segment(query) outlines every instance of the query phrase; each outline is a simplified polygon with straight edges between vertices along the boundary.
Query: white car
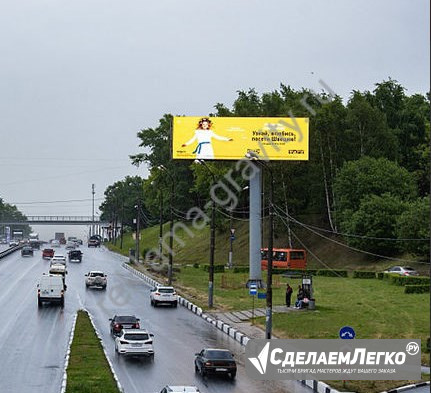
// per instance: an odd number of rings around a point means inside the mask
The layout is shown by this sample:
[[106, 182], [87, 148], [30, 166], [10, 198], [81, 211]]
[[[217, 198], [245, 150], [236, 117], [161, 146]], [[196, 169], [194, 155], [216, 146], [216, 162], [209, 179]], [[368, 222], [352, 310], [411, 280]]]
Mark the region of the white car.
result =
[[75, 242], [71, 241], [68, 241], [65, 246], [66, 249], [75, 249], [76, 247], [76, 246]]
[[37, 286], [38, 290], [38, 306], [42, 307], [43, 302], [58, 303], [62, 308], [64, 305], [64, 291], [65, 289], [63, 280], [60, 275], [48, 275], [44, 274], [41, 278]]
[[51, 247], [59, 247], [61, 246], [59, 240], [52, 240], [51, 243]]
[[392, 273], [401, 275], [406, 276], [417, 276], [420, 274], [412, 268], [410, 267], [394, 266], [385, 271], [385, 273]]
[[66, 274], [67, 274], [66, 266], [64, 264], [60, 263], [52, 263], [51, 261], [49, 273], [52, 274], [60, 274], [64, 276]]
[[154, 358], [153, 336], [155, 336], [144, 329], [122, 329], [119, 336], [115, 337], [115, 350], [116, 354], [125, 356], [140, 357], [149, 357]]
[[168, 304], [174, 307], [177, 307], [178, 301], [178, 297], [174, 288], [170, 286], [157, 286], [151, 290], [150, 295], [150, 299], [151, 305], [155, 307], [159, 304]]
[[100, 271], [90, 271], [89, 273], [85, 274], [86, 280], [85, 278], [85, 283], [87, 288], [92, 287], [96, 287], [104, 289], [106, 289], [107, 283], [107, 275]]
[[160, 393], [200, 393], [199, 389], [195, 386], [165, 386], [161, 391]]
[[66, 257], [64, 255], [58, 254], [54, 254], [54, 255], [51, 259], [51, 264], [58, 263], [60, 263], [66, 265]]

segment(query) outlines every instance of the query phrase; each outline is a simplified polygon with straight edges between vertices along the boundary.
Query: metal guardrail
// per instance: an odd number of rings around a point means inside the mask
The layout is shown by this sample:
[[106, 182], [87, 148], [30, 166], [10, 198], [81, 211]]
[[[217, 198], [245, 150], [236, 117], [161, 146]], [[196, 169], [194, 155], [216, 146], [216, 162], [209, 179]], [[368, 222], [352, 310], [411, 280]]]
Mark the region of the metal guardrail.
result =
[[1, 259], [16, 251], [20, 249], [25, 245], [21, 244], [16, 246], [8, 248], [7, 250], [0, 252], [0, 259]]

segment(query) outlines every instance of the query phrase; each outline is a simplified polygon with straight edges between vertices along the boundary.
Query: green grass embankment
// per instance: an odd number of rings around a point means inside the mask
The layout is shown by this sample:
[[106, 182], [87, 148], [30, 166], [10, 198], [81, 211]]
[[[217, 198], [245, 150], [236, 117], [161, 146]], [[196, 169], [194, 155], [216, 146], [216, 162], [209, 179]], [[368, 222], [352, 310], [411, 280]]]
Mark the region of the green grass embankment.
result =
[[106, 359], [100, 342], [97, 337], [88, 315], [85, 311], [80, 310], [78, 313], [67, 372], [67, 393], [119, 393], [117, 386], [108, 363]]

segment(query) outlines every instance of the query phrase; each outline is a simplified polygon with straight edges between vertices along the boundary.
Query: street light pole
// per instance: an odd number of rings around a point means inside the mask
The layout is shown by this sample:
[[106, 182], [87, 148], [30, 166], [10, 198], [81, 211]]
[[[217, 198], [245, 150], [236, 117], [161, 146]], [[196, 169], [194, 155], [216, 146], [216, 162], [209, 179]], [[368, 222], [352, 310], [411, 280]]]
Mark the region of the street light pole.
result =
[[163, 230], [163, 196], [161, 191], [159, 189], [159, 210], [160, 208], [159, 215], [159, 263], [161, 263], [162, 259], [162, 254], [163, 250], [162, 250]]
[[94, 204], [95, 188], [95, 184], [92, 184], [92, 224], [90, 228], [91, 228], [91, 235], [94, 235]]
[[135, 246], [136, 250], [135, 259], [138, 263], [139, 262], [139, 258], [140, 254], [139, 255], [140, 249], [139, 251], [140, 232], [140, 219], [141, 201], [140, 196], [138, 196], [138, 203], [136, 207], [137, 209], [137, 213], [136, 232], [136, 241]]
[[232, 200], [230, 210], [230, 247], [228, 261], [228, 266], [230, 270], [233, 266], [233, 235], [234, 237], [233, 228], [233, 212], [234, 204]]
[[[163, 171], [169, 176], [171, 180], [170, 211], [170, 224], [169, 251], [168, 274], [168, 285], [172, 285], [173, 275], [173, 232], [174, 222], [173, 205], [175, 189], [175, 184], [174, 179], [172, 175], [165, 166], [161, 165], [157, 168]], [[161, 241], [159, 246], [161, 248]], [[162, 231], [162, 227], [160, 230]], [[160, 256], [161, 259], [161, 253]]]
[[[214, 281], [214, 276], [215, 242], [215, 213], [216, 205], [215, 198], [212, 198], [212, 205], [210, 229], [210, 256], [209, 271], [208, 294], [208, 307], [211, 308], [213, 307]], [[212, 178], [213, 182], [212, 186], [216, 185], [216, 179], [214, 174], [205, 162], [204, 160], [195, 160], [194, 162], [205, 167], [210, 174]]]

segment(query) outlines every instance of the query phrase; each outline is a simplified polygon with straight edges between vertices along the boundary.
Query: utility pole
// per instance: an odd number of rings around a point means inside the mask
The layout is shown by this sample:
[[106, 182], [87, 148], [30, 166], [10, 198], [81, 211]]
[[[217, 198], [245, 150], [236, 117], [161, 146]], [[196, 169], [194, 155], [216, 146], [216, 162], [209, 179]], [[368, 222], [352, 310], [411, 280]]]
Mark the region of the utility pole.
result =
[[230, 210], [230, 249], [229, 251], [228, 266], [230, 270], [233, 266], [233, 238], [234, 234], [233, 223], [233, 214], [234, 204], [232, 200]]
[[163, 250], [162, 250], [163, 230], [163, 195], [160, 189], [159, 192], [159, 263], [161, 263], [162, 259], [162, 254]]
[[169, 254], [168, 278], [168, 285], [172, 285], [173, 271], [173, 230], [174, 224], [173, 205], [173, 201], [175, 189], [174, 186], [173, 177], [172, 179], [171, 189], [170, 202], [170, 228], [169, 249], [170, 247]]
[[[211, 308], [213, 307], [214, 282], [214, 273], [215, 251], [215, 215], [216, 203], [215, 198], [212, 198], [211, 220], [210, 225], [211, 229], [210, 230], [210, 256], [209, 271], [208, 294], [208, 307]], [[216, 183], [215, 174], [211, 171], [210, 167], [206, 164], [204, 160], [195, 160], [194, 163], [204, 166], [210, 174], [212, 178], [212, 188]]]
[[92, 224], [90, 228], [91, 228], [91, 234], [89, 235], [93, 235], [94, 233], [94, 205], [95, 189], [95, 185], [93, 182], [92, 187]]
[[124, 201], [122, 198], [121, 213], [121, 220], [120, 237], [120, 249], [124, 248], [123, 247], [123, 230], [124, 212]]
[[165, 172], [169, 177], [171, 181], [170, 204], [170, 228], [169, 247], [169, 251], [168, 274], [168, 285], [172, 285], [173, 275], [173, 240], [174, 220], [174, 216], [173, 207], [174, 203], [175, 183], [175, 179], [166, 167], [162, 165], [158, 165], [158, 169]]
[[137, 208], [137, 212], [136, 231], [135, 255], [135, 259], [138, 263], [140, 255], [139, 252], [140, 252], [139, 248], [140, 234], [140, 219], [141, 201], [140, 196], [138, 196], [138, 202], [136, 208]]

